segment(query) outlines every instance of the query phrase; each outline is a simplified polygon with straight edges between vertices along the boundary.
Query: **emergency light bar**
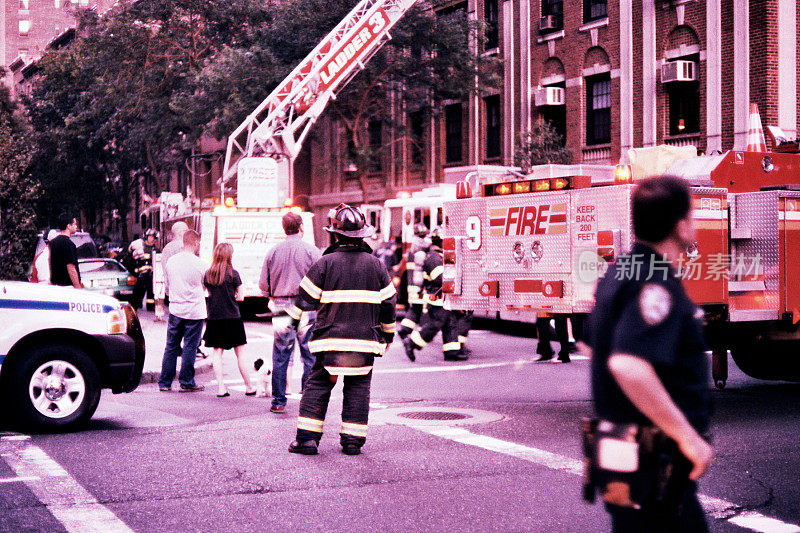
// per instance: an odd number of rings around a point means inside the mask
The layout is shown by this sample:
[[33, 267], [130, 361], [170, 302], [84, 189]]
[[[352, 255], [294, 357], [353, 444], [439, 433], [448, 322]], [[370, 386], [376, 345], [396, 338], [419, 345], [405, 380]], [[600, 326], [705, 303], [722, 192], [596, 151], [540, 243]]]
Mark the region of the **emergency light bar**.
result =
[[526, 180], [513, 182], [484, 185], [484, 195], [485, 197], [527, 193], [586, 188], [591, 186], [591, 176], [568, 176], [563, 177]]

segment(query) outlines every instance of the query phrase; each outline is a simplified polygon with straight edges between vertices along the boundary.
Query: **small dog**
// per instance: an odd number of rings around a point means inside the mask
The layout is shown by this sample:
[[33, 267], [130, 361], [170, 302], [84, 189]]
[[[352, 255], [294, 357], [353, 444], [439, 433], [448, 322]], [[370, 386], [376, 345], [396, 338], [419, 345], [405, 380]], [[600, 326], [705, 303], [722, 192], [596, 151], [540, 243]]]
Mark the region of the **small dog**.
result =
[[271, 378], [272, 370], [271, 366], [272, 360], [267, 361], [271, 364], [265, 364], [265, 360], [261, 358], [257, 358], [254, 362], [254, 368], [257, 373], [256, 384], [256, 397], [270, 397], [272, 394]]

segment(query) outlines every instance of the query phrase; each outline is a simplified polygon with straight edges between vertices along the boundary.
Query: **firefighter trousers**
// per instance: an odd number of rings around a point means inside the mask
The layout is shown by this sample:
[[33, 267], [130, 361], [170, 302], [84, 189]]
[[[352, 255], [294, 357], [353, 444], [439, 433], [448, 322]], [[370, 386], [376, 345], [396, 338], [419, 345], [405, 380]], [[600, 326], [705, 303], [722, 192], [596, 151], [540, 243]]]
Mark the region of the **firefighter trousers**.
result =
[[472, 322], [474, 311], [454, 311], [457, 317], [458, 341], [463, 345], [467, 341], [467, 337], [472, 325]]
[[[297, 441], [315, 440], [318, 444], [323, 434], [323, 426], [332, 390], [335, 384], [331, 379], [331, 375], [323, 365], [324, 358], [318, 355], [310, 372], [301, 400], [298, 420]], [[339, 377], [343, 382], [343, 397], [342, 424], [340, 434], [340, 443], [362, 446], [366, 440], [372, 371], [367, 374], [361, 375], [344, 375]]]
[[442, 332], [443, 348], [444, 355], [446, 359], [454, 356], [460, 351], [461, 347], [458, 337], [458, 321], [453, 311], [445, 309], [441, 306], [428, 304], [427, 308], [428, 320], [423, 323], [422, 327], [411, 335], [411, 340], [418, 348], [422, 348], [430, 342], [440, 330]]
[[419, 325], [423, 314], [423, 303], [415, 303], [410, 305], [409, 309], [405, 316], [400, 323], [400, 326], [397, 330], [397, 334], [402, 338], [404, 338], [411, 334], [415, 328]]
[[137, 278], [133, 293], [133, 305], [135, 309], [140, 309], [142, 305], [142, 299], [146, 296], [146, 309], [150, 311], [155, 311], [155, 301], [154, 292], [152, 271], [144, 271], [139, 274]]

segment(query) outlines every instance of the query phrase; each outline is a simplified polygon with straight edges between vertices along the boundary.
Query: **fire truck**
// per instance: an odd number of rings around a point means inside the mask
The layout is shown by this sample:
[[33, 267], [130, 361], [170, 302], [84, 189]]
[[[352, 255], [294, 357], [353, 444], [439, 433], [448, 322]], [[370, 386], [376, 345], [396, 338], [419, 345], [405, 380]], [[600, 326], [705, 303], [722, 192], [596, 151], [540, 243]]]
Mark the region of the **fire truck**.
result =
[[717, 388], [726, 386], [728, 352], [742, 371], [756, 378], [800, 381], [800, 262], [792, 257], [800, 247], [800, 155], [793, 153], [729, 151], [723, 154], [678, 158], [659, 171], [621, 166], [546, 165], [534, 168], [530, 176], [483, 179], [458, 184], [458, 199], [444, 203], [444, 259], [443, 288], [446, 304], [453, 309], [482, 311], [508, 319], [586, 313], [592, 309], [595, 283], [613, 261], [631, 248], [633, 239], [630, 211], [632, 192], [638, 179], [661, 174], [683, 177], [691, 186], [697, 238], [680, 259], [680, 271], [689, 295], [704, 309], [707, 336], [712, 352], [713, 377]]

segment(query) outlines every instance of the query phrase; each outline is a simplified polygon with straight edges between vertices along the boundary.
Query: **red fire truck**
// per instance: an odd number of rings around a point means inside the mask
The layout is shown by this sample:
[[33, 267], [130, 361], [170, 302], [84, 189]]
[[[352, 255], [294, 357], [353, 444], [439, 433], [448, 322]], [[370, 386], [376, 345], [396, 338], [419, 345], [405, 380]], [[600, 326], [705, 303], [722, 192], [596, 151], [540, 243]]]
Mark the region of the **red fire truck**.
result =
[[[480, 180], [474, 188], [467, 183], [458, 185], [458, 199], [444, 203], [445, 301], [454, 309], [482, 311], [513, 319], [528, 316], [585, 313], [591, 311], [596, 280], [613, 260], [631, 248], [633, 238], [630, 213], [631, 193], [642, 173], [620, 166], [547, 165], [535, 168], [530, 176]], [[743, 372], [761, 379], [800, 380], [800, 261], [792, 257], [800, 247], [800, 155], [791, 153], [732, 151], [721, 154], [675, 160], [663, 174], [684, 177], [692, 187], [697, 239], [681, 259], [681, 272], [689, 294], [705, 311], [708, 339], [712, 348], [713, 376], [718, 388], [726, 386], [728, 350]]]

